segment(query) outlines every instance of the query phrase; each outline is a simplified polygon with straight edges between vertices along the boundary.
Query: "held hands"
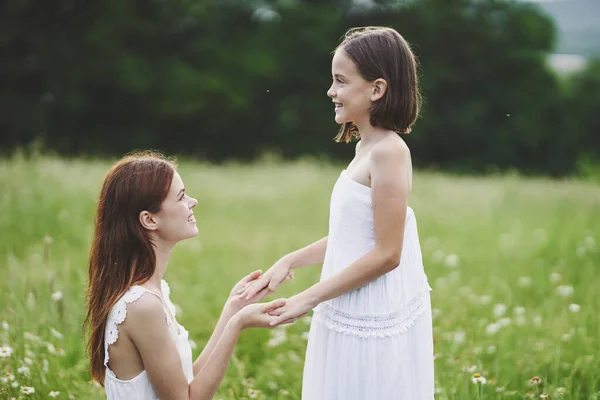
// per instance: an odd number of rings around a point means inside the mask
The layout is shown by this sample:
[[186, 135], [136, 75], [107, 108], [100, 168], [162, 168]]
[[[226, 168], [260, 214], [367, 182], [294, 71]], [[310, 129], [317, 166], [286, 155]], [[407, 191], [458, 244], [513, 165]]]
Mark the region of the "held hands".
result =
[[306, 296], [301, 293], [286, 300], [285, 304], [269, 311], [269, 315], [277, 317], [269, 323], [272, 327], [293, 322], [307, 314], [312, 309], [317, 305], [306, 298]]
[[270, 292], [274, 292], [280, 284], [289, 279], [293, 279], [294, 275], [293, 272], [290, 272], [291, 264], [285, 257], [278, 261], [263, 275], [260, 278], [254, 279], [237, 292], [239, 296], [239, 299], [246, 300], [252, 299], [266, 289]]
[[[266, 303], [251, 304], [246, 306], [238, 312], [236, 314], [233, 318], [238, 324], [239, 329], [256, 328], [271, 328], [275, 327], [274, 321], [277, 317], [270, 314], [275, 312], [286, 304], [286, 299], [279, 299]], [[287, 319], [284, 323], [286, 324], [293, 323], [302, 316], [297, 316], [299, 317]]]
[[[226, 303], [226, 307], [230, 309], [235, 313], [248, 305], [256, 303], [272, 292], [266, 286], [261, 289], [248, 298], [243, 298], [238, 294], [245, 290], [246, 290], [261, 277], [262, 272], [261, 270], [257, 270], [243, 278], [235, 285], [231, 291]], [[293, 273], [287, 275], [284, 279], [284, 281], [293, 278]]]

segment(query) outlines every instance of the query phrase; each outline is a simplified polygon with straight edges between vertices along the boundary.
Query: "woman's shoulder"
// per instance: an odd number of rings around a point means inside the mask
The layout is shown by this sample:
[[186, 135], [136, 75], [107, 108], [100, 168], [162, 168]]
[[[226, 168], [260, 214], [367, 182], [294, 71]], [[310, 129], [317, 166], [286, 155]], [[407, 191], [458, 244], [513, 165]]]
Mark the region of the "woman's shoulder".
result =
[[123, 327], [126, 331], [152, 329], [155, 324], [164, 325], [164, 310], [162, 301], [159, 297], [148, 290], [141, 290], [139, 295], [134, 301], [126, 303], [126, 320], [124, 317]]

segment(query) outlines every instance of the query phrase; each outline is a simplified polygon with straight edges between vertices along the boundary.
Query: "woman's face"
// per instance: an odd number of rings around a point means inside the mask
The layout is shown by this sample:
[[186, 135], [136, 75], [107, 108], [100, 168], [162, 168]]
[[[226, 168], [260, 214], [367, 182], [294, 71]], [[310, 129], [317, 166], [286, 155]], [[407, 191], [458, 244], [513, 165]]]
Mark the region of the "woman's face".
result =
[[173, 176], [172, 182], [167, 196], [161, 205], [161, 210], [157, 213], [152, 214], [152, 218], [156, 224], [155, 234], [161, 239], [170, 243], [176, 243], [182, 240], [196, 236], [198, 234], [198, 230], [192, 209], [198, 204], [197, 200], [191, 197], [186, 194], [183, 182], [179, 174], [176, 171]]

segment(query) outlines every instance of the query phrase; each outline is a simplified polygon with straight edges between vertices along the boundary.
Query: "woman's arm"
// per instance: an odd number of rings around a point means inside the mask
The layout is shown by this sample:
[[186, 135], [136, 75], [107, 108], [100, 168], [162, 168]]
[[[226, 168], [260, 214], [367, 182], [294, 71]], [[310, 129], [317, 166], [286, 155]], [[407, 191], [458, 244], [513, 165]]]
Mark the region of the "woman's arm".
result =
[[245, 306], [259, 301], [267, 295], [269, 290], [265, 289], [252, 298], [246, 301], [241, 300], [237, 296], [237, 292], [244, 287], [261, 276], [262, 271], [257, 270], [243, 278], [234, 286], [223, 308], [222, 312], [215, 328], [209, 340], [194, 364], [194, 375], [197, 374], [208, 359], [213, 351], [227, 324], [232, 317]]
[[153, 387], [159, 398], [167, 400], [208, 400], [213, 398], [223, 378], [241, 331], [246, 328], [255, 327], [267, 327], [274, 318], [267, 313], [285, 304], [285, 300], [276, 300], [269, 303], [255, 304], [246, 307], [230, 319], [226, 324], [208, 359], [189, 384], [184, 375], [181, 360], [176, 346], [165, 322], [165, 314], [161, 299], [154, 296], [143, 295], [139, 300], [129, 305], [127, 319], [122, 325], [140, 353], [146, 372]]
[[322, 302], [359, 288], [397, 267], [400, 262], [404, 233], [409, 182], [406, 170], [409, 160], [409, 154], [408, 149], [403, 143], [394, 141], [387, 141], [379, 146], [375, 146], [371, 153], [371, 183], [376, 245], [373, 249], [339, 273], [314, 285], [303, 292], [289, 299], [285, 306], [275, 311], [273, 315], [280, 315], [275, 325], [295, 316], [306, 312]]

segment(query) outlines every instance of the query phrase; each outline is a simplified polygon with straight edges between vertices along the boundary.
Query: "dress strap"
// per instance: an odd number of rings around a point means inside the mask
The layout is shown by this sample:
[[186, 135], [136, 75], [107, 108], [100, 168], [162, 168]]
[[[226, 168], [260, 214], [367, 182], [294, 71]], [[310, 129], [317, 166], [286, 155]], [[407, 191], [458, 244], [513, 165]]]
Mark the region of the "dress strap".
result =
[[161, 296], [153, 291], [138, 285], [135, 285], [128, 289], [126, 293], [117, 301], [110, 311], [108, 316], [105, 330], [104, 347], [105, 353], [104, 362], [104, 366], [107, 367], [109, 357], [108, 346], [115, 343], [118, 338], [118, 327], [126, 318], [127, 310], [126, 305], [134, 302], [137, 300], [145, 293], [149, 293], [158, 297], [164, 303], [164, 301]]

